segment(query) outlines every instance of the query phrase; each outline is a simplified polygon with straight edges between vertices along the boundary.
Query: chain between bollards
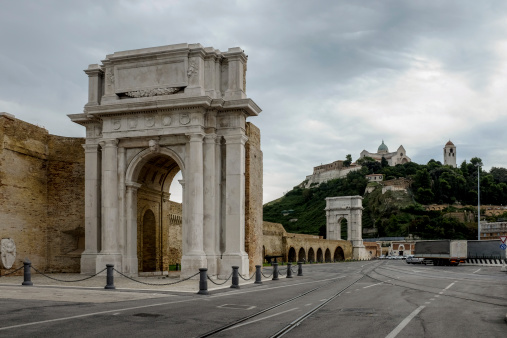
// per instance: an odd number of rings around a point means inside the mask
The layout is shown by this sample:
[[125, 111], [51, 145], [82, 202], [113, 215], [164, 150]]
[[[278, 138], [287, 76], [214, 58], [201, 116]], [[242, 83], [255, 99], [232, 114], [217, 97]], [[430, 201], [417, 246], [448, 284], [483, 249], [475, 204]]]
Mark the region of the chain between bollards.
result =
[[24, 280], [22, 283], [23, 286], [33, 286], [33, 284], [31, 280], [31, 264], [30, 260], [26, 259], [25, 260], [23, 263], [24, 265]]
[[299, 262], [297, 263], [298, 265], [298, 272], [297, 276], [303, 276], [303, 271], [302, 266], [303, 262]]

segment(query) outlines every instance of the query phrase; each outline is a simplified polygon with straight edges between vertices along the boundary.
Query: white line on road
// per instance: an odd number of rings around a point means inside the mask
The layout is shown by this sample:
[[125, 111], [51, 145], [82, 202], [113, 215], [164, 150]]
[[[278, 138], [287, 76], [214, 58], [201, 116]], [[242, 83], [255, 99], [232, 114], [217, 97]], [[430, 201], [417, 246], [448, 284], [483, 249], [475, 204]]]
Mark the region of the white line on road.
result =
[[385, 282], [382, 282], [374, 284], [367, 286], [366, 286], [362, 288], [366, 288], [373, 287], [374, 286], [383, 284]]
[[409, 322], [422, 311], [425, 307], [426, 306], [421, 306], [415, 310], [408, 316], [393, 330], [385, 337], [388, 338], [392, 338], [396, 337], [401, 330], [408, 325]]
[[445, 288], [444, 290], [446, 290], [453, 286], [455, 283], [454, 281], [453, 283], [452, 283]]
[[476, 274], [475, 273], [480, 271], [482, 269], [480, 268], [472, 273]]
[[224, 330], [225, 331], [233, 329], [246, 325], [250, 324], [266, 319], [283, 314], [284, 313], [290, 312], [294, 310], [296, 310], [299, 308], [295, 308], [291, 309], [284, 311], [268, 316], [251, 321], [236, 325]]

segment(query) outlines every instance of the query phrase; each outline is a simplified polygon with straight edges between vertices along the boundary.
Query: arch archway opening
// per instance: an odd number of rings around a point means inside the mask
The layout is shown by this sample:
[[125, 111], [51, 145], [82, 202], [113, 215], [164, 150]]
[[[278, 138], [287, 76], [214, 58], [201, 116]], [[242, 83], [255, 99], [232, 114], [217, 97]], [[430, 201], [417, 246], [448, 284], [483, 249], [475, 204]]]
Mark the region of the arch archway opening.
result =
[[298, 253], [298, 262], [306, 262], [306, 253], [304, 248], [300, 248], [299, 252]]
[[331, 262], [331, 253], [328, 247], [325, 252], [325, 261], [326, 263]]
[[183, 193], [178, 179], [181, 175], [180, 165], [171, 157], [165, 154], [152, 154], [139, 165], [135, 182], [139, 185], [137, 192], [137, 248], [138, 270], [140, 274], [145, 273], [161, 274], [167, 271], [175, 270], [177, 266], [181, 266], [182, 240], [182, 216], [183, 212], [182, 197]]
[[339, 222], [340, 223], [341, 239], [344, 240], [348, 240], [348, 222], [346, 218], [342, 218]]
[[308, 252], [308, 262], [315, 262], [315, 253], [313, 249], [314, 248], [310, 248]]
[[334, 256], [334, 261], [343, 261], [345, 259], [344, 254], [344, 253], [343, 249], [339, 246], [335, 249]]
[[323, 262], [323, 253], [321, 248], [320, 247], [317, 251], [317, 261], [321, 263]]
[[288, 260], [286, 261], [291, 262], [295, 262], [296, 260], [296, 252], [294, 248], [292, 246], [289, 250], [288, 255]]

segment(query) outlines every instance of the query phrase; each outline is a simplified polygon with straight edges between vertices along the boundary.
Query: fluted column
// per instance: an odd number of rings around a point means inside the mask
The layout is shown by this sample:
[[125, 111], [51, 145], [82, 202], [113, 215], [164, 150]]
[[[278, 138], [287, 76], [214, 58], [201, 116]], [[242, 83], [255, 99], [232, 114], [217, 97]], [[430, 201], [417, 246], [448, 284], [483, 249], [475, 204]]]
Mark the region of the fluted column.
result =
[[239, 266], [239, 272], [243, 275], [248, 275], [249, 271], [248, 255], [245, 251], [245, 144], [248, 138], [242, 134], [224, 136], [226, 143], [226, 181], [225, 188], [226, 202], [225, 227], [225, 237], [226, 245], [224, 254], [222, 256], [222, 266], [225, 267], [234, 265]]
[[138, 275], [137, 236], [137, 191], [142, 185], [134, 182], [127, 182], [126, 185], [126, 246], [126, 257], [124, 261], [124, 272], [132, 275]]
[[207, 266], [205, 255], [203, 248], [203, 151], [203, 133], [193, 133], [187, 135], [189, 139], [188, 153], [188, 164], [186, 167], [185, 190], [186, 207], [185, 215], [187, 219], [187, 224], [183, 224], [182, 233], [183, 240], [185, 244], [182, 249], [187, 249], [182, 252], [182, 277], [188, 276], [194, 274], [196, 270]]
[[203, 210], [204, 214], [203, 221], [203, 226], [204, 240], [203, 247], [207, 258], [208, 274], [215, 275], [217, 272], [217, 258], [216, 243], [217, 237], [216, 235], [218, 230], [216, 224], [216, 205], [219, 200], [217, 193], [217, 189], [218, 181], [216, 177], [216, 134], [205, 135], [204, 142], [204, 203]]
[[118, 192], [118, 139], [106, 139], [101, 143], [102, 149], [102, 248], [97, 264], [97, 270], [102, 270], [105, 264], [114, 264], [116, 269], [122, 271], [121, 256], [119, 252], [118, 239], [117, 241], [119, 223]]
[[85, 151], [85, 249], [81, 256], [81, 273], [86, 274], [91, 274], [95, 273], [96, 257], [101, 248], [101, 191], [100, 187], [101, 179], [101, 154], [98, 144], [84, 144], [83, 147]]

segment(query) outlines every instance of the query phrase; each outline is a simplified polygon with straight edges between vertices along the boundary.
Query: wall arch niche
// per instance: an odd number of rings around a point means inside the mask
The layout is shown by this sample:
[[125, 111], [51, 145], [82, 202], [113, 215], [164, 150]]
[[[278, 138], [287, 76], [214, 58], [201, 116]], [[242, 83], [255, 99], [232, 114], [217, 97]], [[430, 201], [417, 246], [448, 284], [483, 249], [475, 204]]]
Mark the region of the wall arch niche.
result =
[[168, 153], [146, 153], [142, 160], [138, 162], [135, 172], [135, 180], [134, 184], [137, 189], [136, 213], [137, 225], [137, 253], [138, 271], [140, 275], [163, 274], [170, 270], [170, 266], [181, 264], [182, 213], [183, 204], [175, 201], [182, 201], [182, 192], [178, 190], [178, 196], [171, 196], [171, 185], [174, 189], [175, 178], [181, 170], [177, 161]]

